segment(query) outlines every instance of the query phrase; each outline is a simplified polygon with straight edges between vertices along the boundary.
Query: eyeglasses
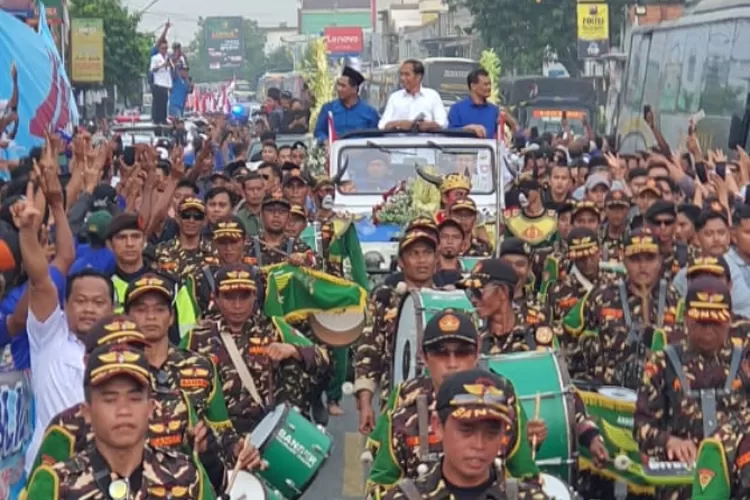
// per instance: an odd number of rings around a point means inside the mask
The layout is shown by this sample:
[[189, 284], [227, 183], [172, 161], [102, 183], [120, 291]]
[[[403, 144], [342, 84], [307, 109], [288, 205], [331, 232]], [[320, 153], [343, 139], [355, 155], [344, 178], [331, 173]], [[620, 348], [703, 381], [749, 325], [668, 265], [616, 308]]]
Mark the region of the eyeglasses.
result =
[[476, 354], [477, 350], [475, 346], [471, 345], [462, 345], [453, 349], [450, 349], [445, 346], [440, 345], [433, 348], [428, 348], [426, 352], [428, 356], [441, 357], [448, 357], [452, 354], [456, 357], [468, 357]]
[[205, 215], [200, 213], [182, 213], [181, 215], [180, 213], [180, 218], [184, 220], [188, 220], [201, 221], [205, 219]]
[[675, 223], [675, 219], [669, 219], [667, 220], [654, 220], [653, 225], [656, 226], [663, 226], [667, 227], [672, 225]]

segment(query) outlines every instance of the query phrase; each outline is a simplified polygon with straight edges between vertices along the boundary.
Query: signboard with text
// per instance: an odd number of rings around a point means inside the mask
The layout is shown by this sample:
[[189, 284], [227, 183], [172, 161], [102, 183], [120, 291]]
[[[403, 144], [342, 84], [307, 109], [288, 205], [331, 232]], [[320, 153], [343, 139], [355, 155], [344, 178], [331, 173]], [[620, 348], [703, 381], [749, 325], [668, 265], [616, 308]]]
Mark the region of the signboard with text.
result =
[[84, 18], [73, 18], [71, 22], [71, 65], [72, 81], [76, 83], [102, 83], [104, 79], [104, 31], [102, 19]]
[[237, 69], [242, 66], [244, 55], [244, 38], [243, 19], [239, 17], [208, 17], [203, 20], [204, 45], [209, 70]]
[[609, 53], [610, 49], [609, 18], [609, 9], [607, 3], [583, 2], [579, 1], [577, 5], [577, 53], [579, 59], [587, 59], [600, 57]]
[[323, 33], [326, 43], [327, 49], [329, 54], [358, 54], [362, 52], [364, 43], [363, 38], [363, 31], [361, 27], [350, 27], [330, 26], [325, 28]]

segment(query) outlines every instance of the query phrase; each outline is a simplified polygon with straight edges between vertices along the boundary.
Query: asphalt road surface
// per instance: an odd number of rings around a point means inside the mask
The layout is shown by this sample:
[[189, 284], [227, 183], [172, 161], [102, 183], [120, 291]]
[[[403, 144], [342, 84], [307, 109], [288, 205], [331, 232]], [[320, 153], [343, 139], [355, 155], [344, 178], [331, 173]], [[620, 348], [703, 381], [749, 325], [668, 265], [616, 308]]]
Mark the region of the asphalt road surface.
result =
[[302, 495], [301, 500], [338, 500], [363, 499], [366, 476], [366, 470], [360, 459], [364, 447], [365, 437], [358, 432], [358, 417], [353, 396], [344, 396], [342, 406], [346, 412], [343, 416], [331, 417], [327, 429], [333, 438], [334, 446], [332, 454], [309, 489]]

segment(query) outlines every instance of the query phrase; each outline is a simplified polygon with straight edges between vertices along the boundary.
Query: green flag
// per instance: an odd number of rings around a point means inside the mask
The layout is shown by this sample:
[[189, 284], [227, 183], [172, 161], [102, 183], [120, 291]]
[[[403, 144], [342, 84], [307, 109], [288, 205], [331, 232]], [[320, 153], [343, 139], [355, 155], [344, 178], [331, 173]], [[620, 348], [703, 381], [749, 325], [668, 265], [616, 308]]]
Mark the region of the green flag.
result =
[[293, 323], [306, 319], [309, 314], [324, 311], [348, 312], [353, 311], [364, 312], [367, 294], [366, 290], [353, 282], [305, 267], [297, 267], [287, 263], [266, 267], [268, 274], [264, 311], [268, 317], [280, 317], [286, 322]]
[[700, 447], [696, 463], [691, 498], [695, 500], [729, 500], [731, 496], [731, 482], [730, 469], [722, 443], [717, 438], [705, 438]]
[[[334, 233], [328, 248], [329, 256], [324, 256], [334, 263], [341, 262], [348, 259], [350, 266], [350, 272], [352, 280], [367, 290], [369, 286], [369, 281], [364, 258], [356, 230], [353, 217], [347, 218], [334, 218], [333, 223]], [[312, 225], [308, 225], [300, 234], [299, 239], [313, 249], [316, 248], [315, 238]]]

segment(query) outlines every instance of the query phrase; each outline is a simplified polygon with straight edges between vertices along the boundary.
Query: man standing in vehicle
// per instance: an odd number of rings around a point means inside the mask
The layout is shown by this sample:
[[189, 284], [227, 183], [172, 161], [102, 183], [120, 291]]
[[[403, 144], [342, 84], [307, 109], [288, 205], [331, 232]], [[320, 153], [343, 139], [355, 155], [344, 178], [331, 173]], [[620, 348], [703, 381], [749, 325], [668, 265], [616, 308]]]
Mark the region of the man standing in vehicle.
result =
[[324, 104], [318, 116], [314, 133], [316, 140], [320, 143], [330, 140], [329, 134], [328, 117], [330, 112], [333, 117], [333, 125], [336, 136], [356, 130], [377, 128], [379, 117], [377, 111], [371, 106], [359, 98], [359, 89], [365, 79], [361, 73], [349, 67], [345, 67], [337, 82], [337, 93], [338, 99]]
[[389, 130], [409, 130], [417, 124], [419, 131], [432, 131], [441, 129], [449, 123], [440, 95], [434, 90], [423, 86], [422, 82], [425, 72], [424, 66], [420, 61], [411, 59], [405, 61], [401, 66], [399, 72], [400, 83], [402, 88], [392, 93], [389, 98], [384, 112], [379, 124], [379, 128]]
[[469, 96], [462, 100], [452, 105], [448, 114], [448, 129], [470, 131], [475, 133], [480, 138], [495, 138], [499, 116], [499, 107], [488, 101], [491, 91], [491, 82], [488, 72], [482, 68], [477, 68], [469, 73], [467, 79], [469, 91]]

